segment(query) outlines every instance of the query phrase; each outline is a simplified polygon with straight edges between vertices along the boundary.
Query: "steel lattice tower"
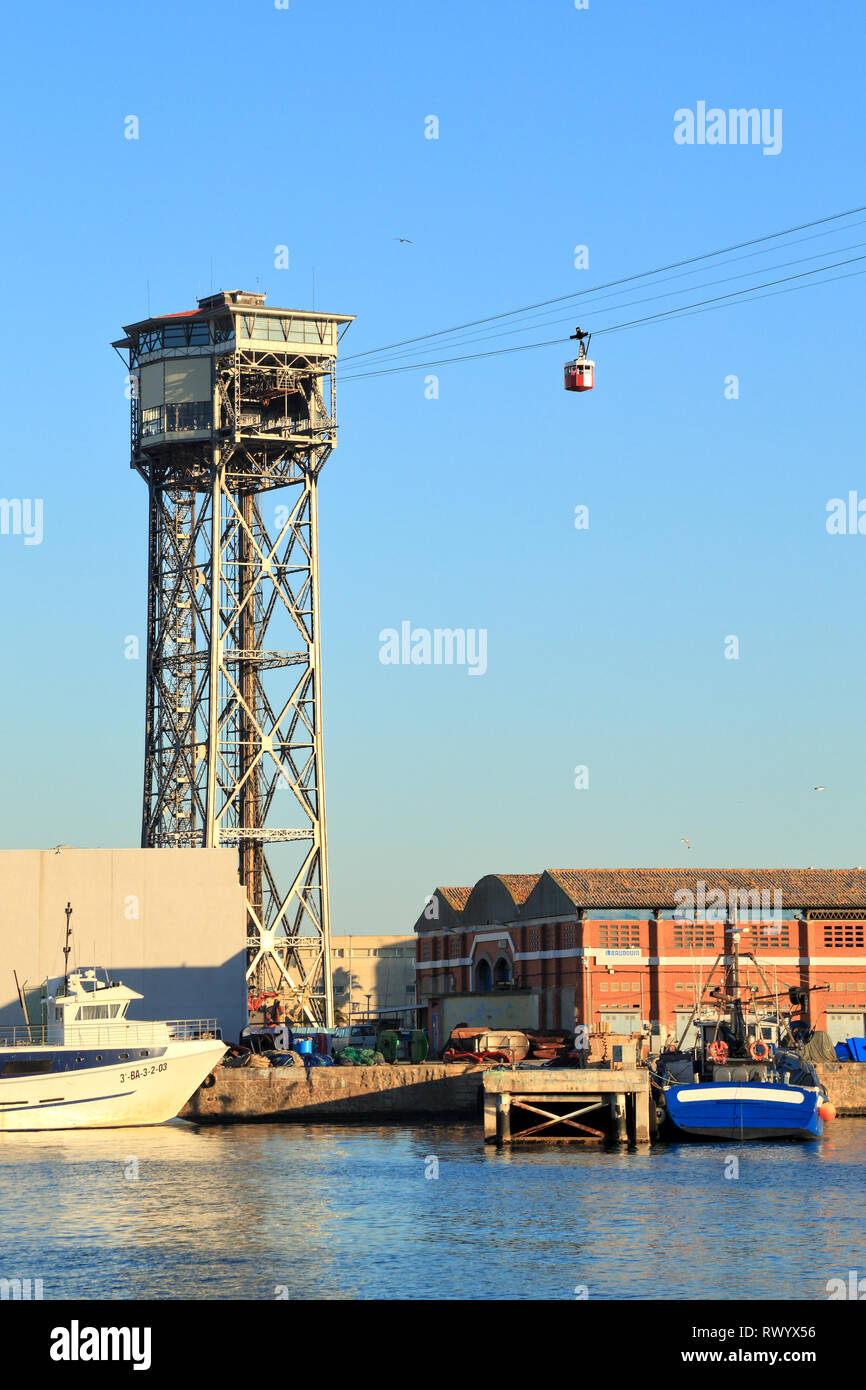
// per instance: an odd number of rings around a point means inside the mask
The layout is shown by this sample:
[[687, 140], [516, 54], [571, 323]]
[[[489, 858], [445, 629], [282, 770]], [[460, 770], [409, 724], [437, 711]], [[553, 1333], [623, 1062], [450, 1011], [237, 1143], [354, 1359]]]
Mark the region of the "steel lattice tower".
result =
[[149, 532], [145, 770], [141, 843], [146, 847], [237, 847], [248, 908], [248, 978], [253, 990], [279, 993], [289, 1018], [333, 1025], [333, 1011], [322, 741], [317, 514], [317, 476], [336, 442], [336, 360], [338, 339], [353, 316], [265, 307], [264, 295], [234, 291], [201, 298], [197, 310], [151, 318], [128, 327], [116, 346], [128, 366], [132, 409], [131, 465], [149, 485]]

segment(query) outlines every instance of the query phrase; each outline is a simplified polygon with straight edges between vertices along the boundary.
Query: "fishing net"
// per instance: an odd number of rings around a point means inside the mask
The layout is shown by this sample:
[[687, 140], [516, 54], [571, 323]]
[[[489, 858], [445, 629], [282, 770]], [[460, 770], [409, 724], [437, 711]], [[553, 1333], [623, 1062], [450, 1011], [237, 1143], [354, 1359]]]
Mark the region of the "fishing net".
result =
[[826, 1031], [815, 1031], [803, 1047], [803, 1057], [811, 1062], [835, 1062], [837, 1058], [834, 1047]]

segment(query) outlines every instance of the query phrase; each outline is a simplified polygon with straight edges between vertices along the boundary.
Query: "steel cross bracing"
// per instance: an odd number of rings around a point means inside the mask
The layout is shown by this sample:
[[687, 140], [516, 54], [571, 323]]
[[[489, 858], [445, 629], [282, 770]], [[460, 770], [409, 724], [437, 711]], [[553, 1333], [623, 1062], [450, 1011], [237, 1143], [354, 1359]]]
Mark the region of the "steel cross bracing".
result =
[[[140, 403], [133, 392], [133, 465], [147, 481], [150, 496], [146, 738], [142, 844], [157, 847], [236, 847], [247, 901], [248, 978], [255, 990], [278, 993], [289, 1017], [333, 1025], [321, 714], [317, 488], [318, 475], [336, 441], [334, 357], [239, 343], [232, 350], [213, 353], [213, 425], [197, 437], [142, 434]], [[131, 374], [145, 361], [134, 330], [126, 330]]]

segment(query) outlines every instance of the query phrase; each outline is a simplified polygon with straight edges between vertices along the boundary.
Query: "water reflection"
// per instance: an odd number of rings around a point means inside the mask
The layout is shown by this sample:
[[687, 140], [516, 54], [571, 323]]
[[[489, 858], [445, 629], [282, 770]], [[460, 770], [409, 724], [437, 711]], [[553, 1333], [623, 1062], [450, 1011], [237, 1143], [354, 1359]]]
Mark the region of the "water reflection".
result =
[[[660, 1299], [690, 1297], [812, 1299], [826, 1297], [826, 1280], [866, 1267], [862, 1121], [837, 1121], [823, 1145], [675, 1145], [632, 1153], [544, 1145], [498, 1150], [485, 1146], [475, 1125], [391, 1127], [273, 1125], [215, 1128], [176, 1123], [157, 1128], [0, 1136], [1, 1277], [42, 1277], [46, 1298], [273, 1299], [286, 1293], [293, 1298], [573, 1298], [575, 1285], [586, 1284], [590, 1298]], [[725, 1178], [731, 1155], [739, 1160], [739, 1178]]]

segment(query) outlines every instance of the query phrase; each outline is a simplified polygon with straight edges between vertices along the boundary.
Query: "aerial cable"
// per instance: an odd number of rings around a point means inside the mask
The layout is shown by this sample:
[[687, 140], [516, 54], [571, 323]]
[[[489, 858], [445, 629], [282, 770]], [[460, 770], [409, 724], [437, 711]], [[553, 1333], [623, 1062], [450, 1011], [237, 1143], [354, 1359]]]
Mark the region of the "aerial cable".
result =
[[[475, 342], [487, 341], [548, 324], [571, 322], [571, 317], [546, 315], [526, 321], [513, 327], [497, 328], [490, 332], [455, 339], [454, 342], [440, 344], [444, 348], [456, 349]], [[803, 263], [818, 256], [802, 258], [798, 261], [784, 262], [767, 265], [750, 272], [743, 272], [741, 276], [735, 275], [683, 288], [683, 292], [717, 284], [728, 283], [749, 274], [757, 275], [793, 264]], [[618, 304], [617, 299], [629, 291], [617, 290], [612, 298], [598, 304], [591, 298], [579, 307], [583, 310], [597, 311], [610, 307], [627, 307], [632, 304], [648, 303], [665, 295], [651, 296]], [[757, 255], [767, 255], [769, 248], [758, 252], [752, 252], [743, 257], [735, 257], [719, 263], [720, 267], [734, 264]], [[839, 231], [847, 229], [834, 228], [829, 232], [818, 233], [815, 237], [801, 238], [786, 244], [792, 246], [823, 236], [834, 235]], [[856, 243], [843, 247], [829, 248], [818, 255], [826, 256], [850, 249], [856, 249], [865, 243]], [[656, 280], [655, 285], [698, 273], [695, 269]], [[395, 360], [405, 360], [399, 355], [391, 354], [379, 358], [379, 364]], [[412, 350], [416, 353], [427, 351], [426, 344]], [[848, 225], [852, 227], [866, 225], [866, 219]], [[583, 291], [582, 294], [593, 296], [595, 291]], [[353, 360], [347, 357], [340, 360], [347, 362]], [[381, 354], [387, 351], [381, 348]]]
[[582, 291], [556, 297], [520, 308], [472, 321], [450, 328], [436, 331], [351, 355], [342, 360], [350, 361], [442, 336], [447, 336], [465, 329], [568, 301], [581, 296], [594, 293], [689, 265], [786, 236], [866, 211], [866, 204], [849, 210], [818, 219], [781, 231], [755, 238], [707, 253], [673, 262], [649, 271], [638, 273]]
[[[784, 268], [852, 249], [860, 249], [866, 242], [860, 242], [822, 252], [815, 256], [808, 256], [713, 280], [688, 287], [692, 290], [728, 283], [738, 279]], [[481, 342], [526, 331], [530, 328], [569, 322], [569, 318], [561, 317], [551, 318], [547, 317], [506, 329], [501, 328], [459, 340], [452, 344], [442, 344], [446, 348], [460, 348], [476, 342]], [[596, 313], [608, 308], [621, 309], [647, 303], [689, 291], [685, 289], [679, 289], [620, 303], [613, 300], [595, 304], [591, 301], [581, 306], [581, 314], [590, 310]], [[376, 366], [401, 358], [394, 356], [381, 358], [381, 363], [369, 365]], [[424, 348], [413, 348], [414, 353], [424, 352]]]
[[803, 279], [834, 269], [866, 260], [866, 254], [789, 276], [766, 282], [702, 301], [698, 301], [695, 305], [686, 305], [611, 327], [593, 331], [599, 336], [680, 313], [689, 310], [712, 304], [792, 281]]
[[[824, 266], [812, 271], [750, 287], [689, 305], [680, 306], [655, 315], [648, 315], [622, 324], [594, 330], [597, 336], [639, 326], [662, 318], [671, 319], [689, 316], [693, 313], [707, 312], [709, 308], [723, 307], [726, 303], [742, 295], [752, 295], [755, 299], [773, 296], [755, 293], [768, 286], [806, 278], [836, 267]], [[369, 371], [341, 378], [343, 382], [358, 380], [382, 375], [400, 373], [426, 367], [451, 364], [568, 343], [569, 337], [548, 340], [453, 357], [380, 368], [371, 367]], [[850, 272], [845, 275], [829, 277], [827, 281], [811, 281], [815, 285], [850, 278], [864, 272]], [[790, 285], [789, 291], [774, 291], [780, 294], [810, 287], [807, 285]], [[866, 257], [851, 258], [854, 262], [866, 259]], [[853, 262], [847, 261], [838, 264], [849, 264]], [[746, 304], [752, 300], [742, 300]]]
[[[791, 285], [783, 289], [770, 290], [763, 294], [755, 294], [752, 298], [741, 301], [745, 303], [751, 303], [766, 298], [789, 293], [816, 286], [855, 277], [866, 274], [866, 270], [847, 272], [837, 276], [829, 276], [826, 280], [814, 281], [809, 285]], [[690, 317], [724, 307], [731, 307], [721, 304], [712, 304], [708, 306], [687, 310], [682, 313], [681, 317]]]
[[[664, 319], [686, 316], [691, 311], [697, 311], [707, 306], [715, 307], [744, 295], [753, 295], [757, 298], [770, 297], [757, 295], [757, 291], [793, 281], [801, 281], [829, 270], [866, 260], [864, 255], [779, 279], [748, 287], [719, 296], [648, 315], [620, 324], [592, 330], [596, 337]], [[443, 359], [438, 359], [380, 368], [373, 367], [368, 371], [342, 377], [342, 383], [382, 375], [399, 373], [430, 366], [443, 365], [558, 345], [568, 342], [568, 338], [560, 338], [508, 347]], [[851, 276], [830, 277], [826, 283]], [[806, 288], [806, 285], [796, 285], [791, 288]], [[826, 282], [814, 281], [819, 284]]]

